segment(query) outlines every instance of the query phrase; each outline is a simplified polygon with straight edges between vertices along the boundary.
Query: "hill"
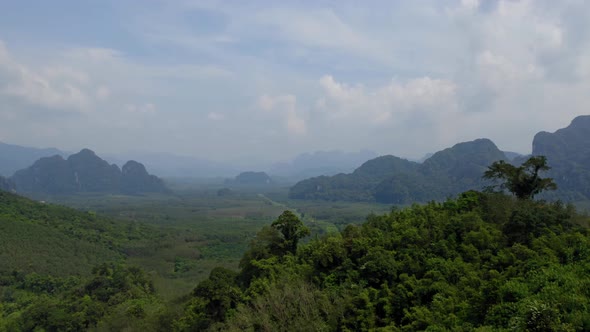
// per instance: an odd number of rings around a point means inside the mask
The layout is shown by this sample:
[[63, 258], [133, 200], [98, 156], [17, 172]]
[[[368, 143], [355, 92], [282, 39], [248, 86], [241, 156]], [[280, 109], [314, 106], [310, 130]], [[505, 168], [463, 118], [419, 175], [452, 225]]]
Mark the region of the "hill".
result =
[[378, 184], [394, 174], [415, 174], [419, 164], [393, 156], [382, 156], [365, 162], [351, 174], [338, 174], [334, 176], [322, 176], [300, 181], [290, 189], [289, 195], [291, 198], [304, 199], [345, 200], [367, 201], [373, 199], [373, 190]]
[[129, 227], [130, 223], [118, 221], [65, 207], [41, 203], [7, 192], [0, 191], [0, 271], [19, 271], [62, 276], [80, 274], [89, 274], [94, 266], [106, 262], [123, 260], [124, 249], [130, 238], [141, 239], [147, 227]]
[[306, 233], [304, 224], [287, 211], [271, 224], [260, 231], [243, 257], [239, 271], [217, 268], [193, 290], [182, 316], [176, 321], [181, 330], [262, 331], [586, 331], [590, 329], [590, 296], [588, 278], [590, 259], [590, 233], [577, 223], [588, 220], [577, 215], [573, 209], [562, 204], [520, 200], [501, 194], [487, 194], [471, 191], [441, 203], [432, 202], [395, 210], [385, 215], [370, 215], [363, 225], [349, 225], [340, 233], [313, 239], [293, 250], [289, 246]]
[[276, 163], [271, 166], [269, 173], [274, 176], [286, 177], [292, 179], [299, 180], [314, 176], [333, 175], [340, 173], [344, 173], [351, 172], [368, 160], [378, 156], [375, 152], [367, 150], [362, 150], [358, 152], [346, 152], [336, 150], [332, 151], [316, 151], [312, 153], [306, 153], [298, 155], [292, 160], [288, 162]]
[[66, 155], [65, 153], [59, 150], [52, 148], [41, 149], [37, 148], [26, 147], [10, 144], [0, 142], [0, 175], [7, 177], [12, 176], [17, 171], [31, 165], [40, 158], [58, 155]]
[[450, 148], [437, 152], [421, 164], [392, 156], [385, 156], [369, 160], [351, 174], [340, 174], [330, 177], [318, 177], [305, 180], [298, 183], [292, 187], [289, 194], [291, 198], [308, 199], [342, 200], [363, 201], [376, 201], [384, 203], [405, 204], [415, 202], [425, 202], [431, 200], [442, 200], [449, 196], [471, 189], [479, 189], [483, 184], [481, 177], [487, 167], [496, 160], [506, 159], [505, 155], [489, 139], [479, 139], [469, 142], [460, 143]]
[[555, 133], [541, 132], [535, 135], [533, 142], [533, 155], [543, 155], [547, 157], [548, 163], [552, 168], [547, 175], [553, 177], [558, 186], [558, 192], [554, 193], [563, 199], [574, 200], [590, 199], [590, 116], [579, 116], [574, 119], [568, 127], [557, 130]]
[[269, 185], [273, 183], [273, 180], [264, 172], [260, 172], [246, 171], [248, 172], [243, 172], [238, 175], [233, 179], [229, 179], [225, 181], [226, 186], [227, 185], [252, 186]]
[[93, 213], [77, 211], [69, 208], [36, 202], [10, 193], [0, 191], [0, 331], [80, 331], [95, 327], [99, 330], [127, 330], [140, 327], [147, 321], [144, 315], [156, 320], [163, 307], [155, 296], [152, 282], [146, 273], [138, 267], [126, 266], [126, 252], [156, 240], [160, 235], [155, 229], [142, 225], [98, 216]]
[[18, 192], [33, 194], [39, 193], [48, 194], [69, 194], [82, 192], [127, 193], [133, 194], [143, 192], [165, 192], [167, 189], [159, 178], [148, 174], [144, 166], [138, 162], [130, 161], [125, 164], [122, 171], [116, 164], [110, 164], [96, 155], [92, 150], [84, 149], [78, 153], [72, 155], [65, 159], [58, 155], [42, 158], [26, 169], [18, 171], [11, 178], [15, 185]]

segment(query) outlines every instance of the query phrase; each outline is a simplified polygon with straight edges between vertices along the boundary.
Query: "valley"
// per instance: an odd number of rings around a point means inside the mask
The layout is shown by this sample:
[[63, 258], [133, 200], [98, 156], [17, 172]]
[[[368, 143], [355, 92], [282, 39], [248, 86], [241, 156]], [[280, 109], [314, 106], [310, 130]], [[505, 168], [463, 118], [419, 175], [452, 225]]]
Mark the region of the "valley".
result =
[[159, 293], [167, 300], [172, 300], [190, 292], [197, 282], [206, 278], [213, 267], [220, 266], [237, 270], [239, 262], [249, 243], [263, 226], [268, 225], [285, 210], [292, 208], [312, 231], [312, 237], [339, 231], [349, 223], [358, 223], [368, 215], [386, 213], [391, 206], [374, 203], [358, 203], [320, 202], [293, 200], [287, 198], [287, 188], [278, 186], [269, 188], [262, 192], [256, 187], [233, 191], [231, 195], [219, 196], [218, 191], [226, 187], [219, 183], [189, 188], [185, 185], [170, 194], [147, 193], [138, 196], [91, 194], [43, 196], [44, 202], [62, 205], [108, 217], [134, 225], [148, 225], [155, 236], [155, 243], [138, 242], [125, 249], [128, 264], [139, 265], [154, 278], [154, 284]]

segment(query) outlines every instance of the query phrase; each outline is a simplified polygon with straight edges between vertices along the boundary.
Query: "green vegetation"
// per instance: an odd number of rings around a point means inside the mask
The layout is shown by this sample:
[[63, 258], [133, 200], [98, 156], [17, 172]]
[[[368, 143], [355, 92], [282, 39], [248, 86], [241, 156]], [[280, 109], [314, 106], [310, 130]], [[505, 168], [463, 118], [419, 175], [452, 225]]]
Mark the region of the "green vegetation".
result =
[[498, 161], [493, 163], [484, 174], [484, 178], [501, 180], [504, 182], [498, 186], [502, 189], [506, 189], [520, 199], [530, 199], [545, 190], [554, 190], [558, 188], [551, 178], [541, 178], [539, 173], [551, 169], [547, 164], [546, 156], [534, 156], [525, 161], [521, 166], [517, 167], [502, 161]]
[[122, 222], [99, 216], [94, 213], [81, 212], [68, 208], [54, 205], [38, 203], [10, 193], [0, 191], [0, 271], [20, 270], [24, 272], [32, 272], [62, 276], [76, 274], [88, 274], [93, 266], [103, 262], [121, 260], [130, 247], [141, 245], [155, 241], [157, 235], [151, 227], [142, 224]]
[[179, 330], [216, 330], [231, 331], [254, 330], [327, 331], [336, 330], [351, 331], [377, 329], [386, 331], [441, 330], [572, 331], [590, 329], [590, 285], [587, 276], [590, 271], [590, 233], [579, 225], [588, 220], [576, 214], [572, 207], [557, 203], [517, 199], [497, 193], [472, 192], [461, 194], [457, 199], [397, 210], [382, 216], [372, 215], [362, 225], [346, 227], [341, 233], [322, 237], [300, 246], [294, 254], [279, 250], [282, 239], [270, 228], [261, 229], [244, 256], [239, 273], [221, 269], [214, 270], [209, 279], [200, 283], [195, 289], [182, 315], [175, 320], [174, 327]]
[[[227, 191], [220, 187], [178, 190], [175, 195], [153, 194], [138, 196], [84, 194], [73, 196], [53, 196], [48, 198], [89, 212], [38, 202], [0, 191], [0, 331], [196, 331], [364, 331], [464, 330], [571, 331], [590, 329], [590, 282], [586, 282], [590, 267], [590, 244], [589, 219], [561, 202], [532, 201], [534, 195], [551, 186], [538, 173], [547, 167], [544, 159], [537, 157], [519, 167], [498, 162], [489, 167], [491, 177], [501, 179], [515, 197], [496, 192], [466, 191], [453, 200], [395, 208], [368, 202], [346, 203], [287, 199], [287, 193], [276, 186], [261, 194], [257, 188]], [[379, 161], [365, 175], [379, 173]], [[521, 196], [514, 189], [526, 189]], [[510, 182], [526, 184], [510, 187]]]

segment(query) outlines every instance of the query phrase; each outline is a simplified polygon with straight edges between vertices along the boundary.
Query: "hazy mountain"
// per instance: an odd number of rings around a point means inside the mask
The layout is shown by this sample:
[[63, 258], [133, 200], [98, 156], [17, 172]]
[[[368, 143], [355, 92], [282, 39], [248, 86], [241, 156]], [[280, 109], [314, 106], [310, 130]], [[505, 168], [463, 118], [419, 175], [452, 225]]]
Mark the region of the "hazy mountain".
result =
[[294, 198], [340, 200], [358, 200], [369, 201], [374, 200], [385, 203], [395, 203], [400, 204], [414, 202], [443, 199], [449, 196], [472, 188], [480, 189], [482, 185], [481, 177], [487, 166], [495, 161], [506, 158], [493, 142], [487, 139], [480, 139], [469, 142], [460, 143], [450, 148], [437, 152], [421, 164], [392, 156], [385, 156], [369, 160], [351, 174], [341, 174], [331, 177], [317, 177], [302, 181], [293, 186], [290, 191], [290, 197]]
[[424, 156], [416, 160], [415, 161], [419, 163], [422, 163], [423, 162], [434, 155], [434, 153], [426, 153]]
[[543, 155], [547, 157], [548, 163], [552, 168], [549, 172], [549, 176], [553, 177], [558, 186], [558, 190], [557, 194], [564, 199], [586, 199], [590, 198], [590, 116], [579, 116], [574, 119], [568, 127], [558, 130], [554, 133], [544, 132], [540, 132], [535, 135], [533, 142], [533, 155]]
[[121, 190], [127, 193], [150, 192], [160, 192], [165, 191], [165, 187], [161, 179], [153, 175], [149, 175], [144, 165], [138, 162], [131, 160], [126, 163], [122, 168], [121, 185]]
[[311, 153], [300, 154], [291, 161], [278, 163], [273, 164], [268, 172], [274, 176], [288, 177], [301, 179], [314, 176], [327, 175], [332, 175], [340, 173], [347, 173], [351, 172], [367, 160], [377, 157], [375, 152], [368, 150], [362, 150], [358, 152], [345, 152], [334, 150], [336, 151], [318, 151]]
[[162, 192], [166, 191], [164, 184], [156, 176], [149, 175], [142, 164], [133, 161], [127, 162], [122, 172], [117, 165], [109, 163], [99, 157], [92, 151], [88, 149], [83, 149], [78, 153], [72, 155], [65, 159], [59, 155], [41, 158], [28, 168], [16, 172], [11, 179], [15, 184], [18, 192], [29, 193], [64, 194], [70, 194], [80, 192], [130, 193], [149, 192]]
[[225, 183], [229, 185], [268, 185], [273, 183], [272, 179], [264, 172], [255, 172], [250, 171], [246, 172], [242, 172], [233, 179], [228, 179]]
[[52, 148], [41, 149], [39, 148], [26, 147], [10, 144], [0, 142], [0, 175], [7, 177], [12, 176], [16, 171], [29, 166], [40, 158], [57, 155], [65, 156], [66, 154], [59, 150]]
[[309, 199], [340, 200], [360, 200], [364, 201], [373, 200], [373, 190], [380, 182], [397, 173], [414, 173], [420, 164], [397, 157], [388, 155], [375, 158], [365, 162], [351, 174], [338, 174], [334, 176], [322, 176], [300, 181], [290, 189], [290, 198]]
[[240, 169], [228, 163], [218, 162], [187, 156], [181, 156], [169, 153], [149, 153], [131, 152], [124, 154], [108, 154], [104, 156], [110, 163], [123, 164], [129, 159], [140, 160], [154, 174], [161, 177], [192, 177], [201, 178], [224, 177], [232, 176], [240, 171]]
[[516, 159], [519, 158], [523, 157], [524, 155], [520, 153], [508, 151], [503, 151], [503, 152], [507, 159], [511, 161]]
[[11, 191], [15, 189], [14, 184], [13, 182], [8, 179], [4, 178], [5, 177], [0, 176], [0, 190], [7, 191]]

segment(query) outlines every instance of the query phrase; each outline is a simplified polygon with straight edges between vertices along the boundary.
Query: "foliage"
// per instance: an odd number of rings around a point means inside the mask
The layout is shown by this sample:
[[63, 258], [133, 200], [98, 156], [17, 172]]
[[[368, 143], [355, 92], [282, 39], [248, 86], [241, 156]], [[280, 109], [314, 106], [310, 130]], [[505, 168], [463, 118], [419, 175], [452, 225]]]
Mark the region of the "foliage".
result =
[[303, 224], [299, 219], [293, 212], [286, 210], [279, 216], [277, 220], [270, 225], [277, 230], [282, 234], [282, 243], [280, 243], [280, 247], [284, 250], [285, 253], [289, 253], [294, 254], [296, 250], [298, 242], [300, 239], [310, 234], [310, 230], [306, 227]]
[[[224, 316], [207, 314], [207, 310], [199, 310], [202, 329], [236, 331], [315, 330], [319, 331], [400, 330], [589, 330], [590, 316], [586, 309], [590, 304], [590, 287], [586, 277], [590, 270], [590, 236], [589, 231], [574, 224], [578, 217], [572, 207], [557, 203], [516, 199], [499, 193], [483, 193], [472, 191], [459, 195], [457, 199], [394, 210], [385, 216], [371, 215], [363, 225], [350, 225], [340, 233], [317, 238], [285, 255], [278, 244], [282, 238], [275, 228], [264, 228], [253, 242], [243, 259], [242, 269], [235, 277], [223, 279], [222, 288], [234, 291], [223, 293]], [[190, 301], [204, 308], [211, 295], [202, 296], [195, 290]], [[202, 282], [196, 289], [210, 289], [208, 282]], [[186, 314], [180, 320], [190, 317]]]
[[[497, 193], [464, 192], [455, 199], [394, 209], [386, 214], [370, 214], [365, 221], [304, 241], [309, 223], [322, 210], [354, 214], [354, 210], [330, 203], [323, 205], [303, 205], [300, 212], [283, 212], [286, 206], [262, 196], [244, 196], [218, 197], [217, 188], [204, 198], [190, 197], [160, 198], [114, 197], [91, 203], [124, 220], [117, 220], [49, 204], [38, 203], [6, 193], [0, 195], [0, 226], [9, 244], [0, 251], [8, 258], [15, 256], [18, 240], [25, 245], [18, 259], [9, 260], [14, 268], [0, 268], [0, 331], [112, 331], [199, 331], [260, 331], [469, 330], [568, 330], [590, 330], [590, 281], [590, 233], [579, 225], [587, 224], [588, 218], [577, 214], [573, 208], [558, 202], [523, 200]], [[25, 249], [35, 243], [24, 234], [31, 234], [46, 252]], [[185, 283], [192, 284], [193, 291], [180, 298], [176, 296]], [[40, 268], [39, 262], [56, 258], [57, 268]], [[228, 263], [228, 259], [239, 254], [245, 248], [240, 264]], [[169, 229], [145, 225], [139, 222], [155, 224], [170, 222]], [[252, 240], [250, 231], [254, 226], [260, 230]], [[249, 214], [256, 210], [264, 212], [254, 218]], [[140, 262], [143, 268], [134, 267], [132, 263]], [[216, 262], [224, 267], [211, 268]], [[77, 255], [67, 254], [77, 248]]]
[[503, 189], [506, 189], [520, 199], [532, 199], [536, 195], [546, 190], [555, 190], [557, 187], [552, 178], [541, 178], [539, 172], [551, 169], [547, 164], [547, 160], [545, 156], [532, 156], [520, 166], [515, 166], [501, 160], [493, 163], [484, 174], [483, 177], [487, 179], [499, 180], [504, 181], [498, 186]]
[[[111, 264], [103, 264], [95, 268], [91, 277], [87, 279], [78, 277], [60, 278], [33, 273], [25, 274], [16, 272], [0, 274], [1, 279], [0, 292], [2, 303], [0, 307], [0, 331], [80, 331], [99, 326], [103, 328], [121, 330], [114, 327], [135, 328], [141, 327], [148, 312], [156, 308], [162, 309], [162, 305], [154, 296], [154, 290], [150, 281], [140, 268]], [[153, 326], [157, 319], [147, 325]]]
[[87, 212], [81, 212], [65, 207], [40, 203], [6, 192], [0, 192], [0, 271], [18, 270], [28, 272], [47, 273], [60, 276], [75, 274], [88, 274], [93, 266], [108, 261], [119, 260], [123, 258], [126, 247], [135, 241], [151, 238], [155, 232], [151, 227], [132, 223], [116, 221]]

